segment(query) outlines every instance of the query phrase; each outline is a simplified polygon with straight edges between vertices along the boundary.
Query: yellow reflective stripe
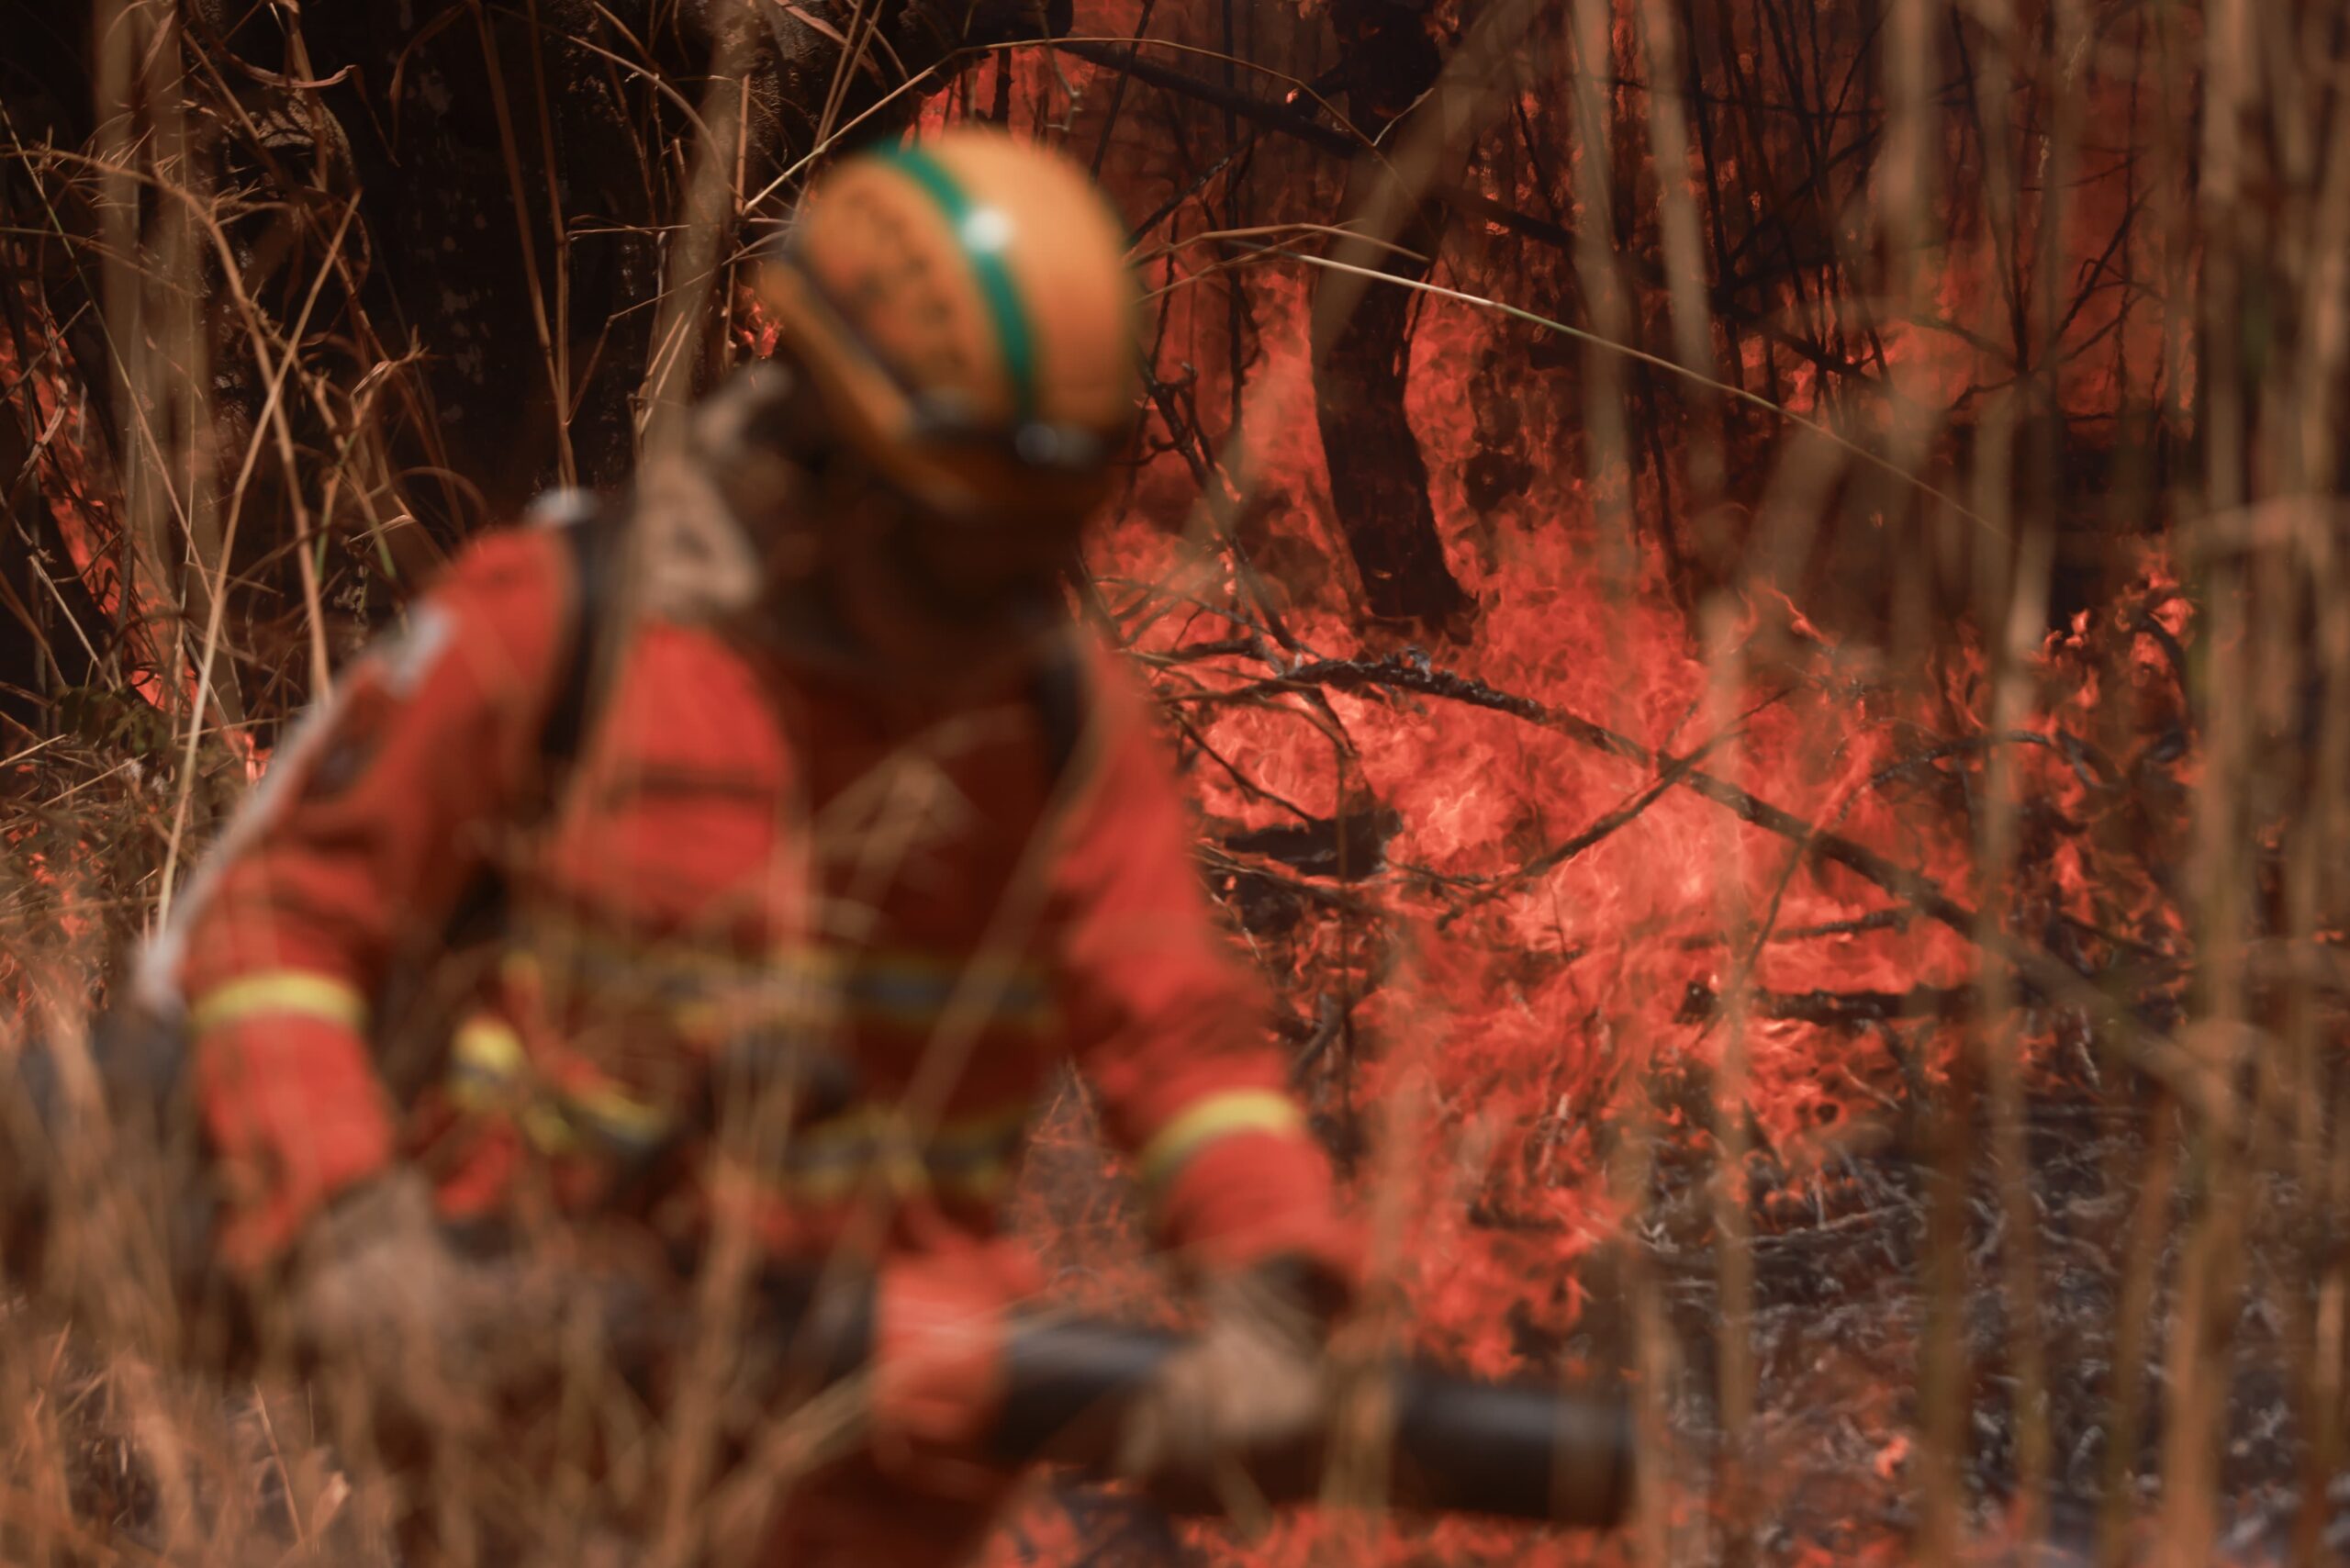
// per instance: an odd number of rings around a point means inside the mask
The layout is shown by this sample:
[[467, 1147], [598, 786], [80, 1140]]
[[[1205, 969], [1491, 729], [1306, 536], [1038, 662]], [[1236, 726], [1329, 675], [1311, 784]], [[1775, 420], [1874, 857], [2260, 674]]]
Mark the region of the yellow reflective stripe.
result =
[[663, 1111], [632, 1097], [611, 1084], [564, 1088], [560, 1092], [565, 1104], [594, 1124], [598, 1131], [618, 1141], [636, 1145], [655, 1143], [667, 1130], [670, 1119]]
[[[907, 1150], [901, 1107], [867, 1103], [797, 1132], [768, 1179], [777, 1187], [816, 1202], [846, 1197], [879, 1169], [885, 1182], [903, 1193], [942, 1190], [984, 1199], [1002, 1190], [1011, 1179], [1013, 1147], [1032, 1111], [1024, 1100], [945, 1120], [919, 1151]], [[512, 1111], [532, 1140], [551, 1153], [576, 1147], [581, 1127], [610, 1141], [640, 1145], [656, 1142], [672, 1126], [669, 1114], [610, 1084], [565, 1085], [542, 1082], [533, 1075], [520, 1039], [511, 1026], [494, 1017], [476, 1016], [460, 1027], [453, 1041], [448, 1089], [455, 1103], [468, 1111]]]
[[1009, 1188], [1013, 1174], [1009, 1162], [961, 1174], [952, 1182], [940, 1183], [944, 1190], [969, 1199], [991, 1200]]
[[925, 1177], [930, 1186], [939, 1193], [976, 1201], [992, 1199], [1010, 1187], [1014, 1169], [1009, 1159], [997, 1159], [985, 1164], [946, 1172], [925, 1168]]
[[367, 1025], [368, 1004], [364, 996], [346, 981], [315, 971], [286, 969], [255, 973], [224, 983], [193, 1001], [190, 1009], [191, 1023], [197, 1035], [256, 1015], [286, 1014], [319, 1018], [359, 1031]]
[[[825, 1151], [859, 1141], [878, 1143], [900, 1136], [904, 1113], [898, 1106], [867, 1103], [841, 1112], [793, 1133], [794, 1147]], [[942, 1120], [923, 1146], [934, 1148], [1012, 1138], [1025, 1125], [1033, 1107], [1028, 1100]]]
[[510, 1025], [497, 1018], [476, 1016], [459, 1028], [453, 1042], [449, 1088], [453, 1099], [467, 1110], [517, 1109], [519, 1120], [534, 1142], [552, 1153], [577, 1146], [568, 1112], [589, 1123], [594, 1132], [631, 1145], [653, 1143], [667, 1129], [666, 1114], [610, 1084], [556, 1087], [552, 1103], [526, 1092], [531, 1069], [520, 1036]]
[[523, 1073], [527, 1061], [519, 1036], [510, 1026], [497, 1019], [476, 1016], [459, 1027], [453, 1044], [453, 1061], [460, 1069], [499, 1080], [517, 1079]]
[[1033, 1103], [1024, 1100], [991, 1111], [977, 1113], [943, 1121], [931, 1141], [934, 1147], [983, 1142], [1014, 1137], [1024, 1128], [1032, 1114]]
[[883, 1183], [903, 1197], [934, 1192], [975, 1199], [991, 1199], [1010, 1184], [1013, 1170], [1009, 1159], [995, 1160], [980, 1166], [947, 1172], [935, 1171], [921, 1160], [899, 1156], [883, 1162], [863, 1161], [797, 1170], [768, 1170], [765, 1181], [775, 1189], [800, 1200], [819, 1203], [836, 1202], [850, 1196], [878, 1173]]
[[857, 1106], [793, 1134], [790, 1144], [766, 1174], [770, 1186], [804, 1201], [825, 1202], [846, 1198], [876, 1177], [904, 1197], [933, 1191], [979, 1200], [990, 1199], [1010, 1186], [1017, 1141], [1032, 1113], [1031, 1102], [1023, 1101], [945, 1120], [919, 1149], [909, 1148], [902, 1128], [903, 1111], [897, 1106], [868, 1103]]
[[1268, 1088], [1214, 1092], [1192, 1103], [1165, 1124], [1143, 1147], [1136, 1158], [1138, 1178], [1146, 1190], [1154, 1193], [1163, 1189], [1203, 1148], [1225, 1137], [1254, 1130], [1294, 1134], [1304, 1126], [1303, 1114], [1289, 1095]]
[[524, 1131], [533, 1144], [545, 1153], [554, 1154], [569, 1152], [578, 1145], [571, 1126], [554, 1106], [535, 1103], [522, 1108], [518, 1119]]
[[446, 1089], [459, 1107], [476, 1113], [511, 1107], [520, 1090], [525, 1063], [520, 1038], [511, 1028], [497, 1019], [477, 1016], [467, 1020], [454, 1034]]
[[931, 1173], [917, 1160], [898, 1157], [883, 1162], [860, 1161], [798, 1170], [790, 1169], [770, 1171], [767, 1179], [773, 1187], [800, 1200], [820, 1203], [836, 1202], [847, 1198], [877, 1175], [900, 1196], [912, 1196], [931, 1188]]
[[[584, 993], [665, 1013], [674, 1026], [689, 1033], [755, 1027], [833, 1028], [848, 1016], [882, 1028], [925, 1029], [935, 1026], [972, 964], [968, 957], [911, 951], [855, 951], [813, 943], [766, 953], [631, 939], [621, 934], [555, 915], [534, 917], [516, 948], [572, 968]], [[1032, 962], [1019, 962], [977, 988], [990, 999], [989, 1025], [1004, 1030], [1046, 1034], [1058, 1026], [1058, 1011], [1045, 968]]]

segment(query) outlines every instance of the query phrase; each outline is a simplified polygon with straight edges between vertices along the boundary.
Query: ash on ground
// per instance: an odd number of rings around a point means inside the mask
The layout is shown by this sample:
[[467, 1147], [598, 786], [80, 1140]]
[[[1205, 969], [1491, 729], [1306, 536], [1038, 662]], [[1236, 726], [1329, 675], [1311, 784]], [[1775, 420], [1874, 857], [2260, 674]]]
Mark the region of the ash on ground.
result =
[[[2053, 1565], [2097, 1562], [2101, 1530], [2126, 1528], [2135, 1562], [2161, 1507], [2167, 1359], [2178, 1324], [2183, 1241], [2206, 1191], [2204, 1148], [2188, 1119], [2152, 1096], [2076, 1087], [2035, 1090], [2025, 1111], [2039, 1322], [2031, 1329], [2045, 1369], [2049, 1462], [2041, 1540], [2017, 1543], [2018, 1385], [2007, 1278], [2012, 1238], [1981, 1112], [1958, 1129], [1967, 1182], [1947, 1212], [1963, 1212], [1964, 1275], [1941, 1287], [1955, 1302], [1966, 1402], [1961, 1465], [1968, 1533], [1983, 1561]], [[1934, 1296], [1926, 1280], [1934, 1182], [1930, 1132], [1905, 1117], [1876, 1151], [1835, 1157], [1825, 1170], [1791, 1179], [1759, 1154], [1751, 1204], [1755, 1407], [1746, 1466], [1759, 1479], [1746, 1551], [1710, 1540], [1687, 1561], [1839, 1562], [1915, 1539], [1922, 1479], [1919, 1379]], [[2290, 1561], [2297, 1530], [2324, 1562], [2350, 1557], [2350, 1476], [2334, 1476], [2306, 1509], [2308, 1378], [2300, 1352], [2317, 1307], [2327, 1221], [2289, 1177], [2255, 1170], [2239, 1285], [2222, 1361], [2231, 1381], [2217, 1486], [2221, 1562], [2248, 1565]], [[1685, 1482], [1695, 1487], [1719, 1478], [1726, 1456], [1718, 1394], [1725, 1320], [1708, 1160], [1665, 1158], [1637, 1242], [1662, 1299], [1683, 1366], [1670, 1404]], [[1628, 1327], [1603, 1290], [1601, 1306], [1569, 1349], [1586, 1361], [1624, 1354]], [[2133, 1315], [2128, 1296], [2133, 1235], [2151, 1235], [2137, 1263], [2148, 1309]], [[2168, 1159], [2175, 1180], [2149, 1184], [2156, 1160]]]

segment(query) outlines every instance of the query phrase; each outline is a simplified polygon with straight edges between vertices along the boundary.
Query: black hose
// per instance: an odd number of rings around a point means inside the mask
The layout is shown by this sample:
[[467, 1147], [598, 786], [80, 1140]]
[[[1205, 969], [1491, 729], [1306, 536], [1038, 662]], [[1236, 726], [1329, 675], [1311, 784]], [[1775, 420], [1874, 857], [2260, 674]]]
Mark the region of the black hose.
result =
[[[1478, 1383], [1422, 1364], [1402, 1363], [1392, 1370], [1393, 1430], [1387, 1503], [1400, 1508], [1471, 1513], [1594, 1529], [1617, 1527], [1628, 1506], [1634, 1465], [1629, 1407], [1622, 1398], [1547, 1386]], [[1172, 1335], [1086, 1320], [1040, 1319], [1016, 1327], [1008, 1345], [1006, 1393], [992, 1447], [1007, 1462], [1051, 1459], [1096, 1463], [1111, 1444], [1123, 1408], [1181, 1341]], [[1291, 1451], [1243, 1456], [1244, 1465], [1269, 1501], [1301, 1501], [1318, 1489], [1329, 1434], [1317, 1431]], [[1213, 1509], [1217, 1498], [1175, 1499]]]

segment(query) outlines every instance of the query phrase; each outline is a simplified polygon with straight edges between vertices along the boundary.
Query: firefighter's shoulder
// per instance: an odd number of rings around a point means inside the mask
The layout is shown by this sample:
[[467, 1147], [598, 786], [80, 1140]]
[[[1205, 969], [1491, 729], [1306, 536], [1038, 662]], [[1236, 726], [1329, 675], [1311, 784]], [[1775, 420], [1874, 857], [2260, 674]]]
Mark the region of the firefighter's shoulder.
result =
[[462, 596], [513, 613], [523, 613], [543, 604], [551, 613], [563, 610], [573, 589], [576, 535], [596, 525], [595, 514], [586, 511], [571, 492], [553, 492], [533, 504], [518, 523], [488, 529], [471, 537], [428, 587], [435, 597]]
[[495, 640], [525, 669], [551, 667], [566, 641], [579, 588], [579, 551], [575, 532], [591, 526], [588, 521], [544, 521], [533, 510], [521, 524], [491, 529], [472, 537], [427, 588], [423, 606], [452, 617], [466, 635]]

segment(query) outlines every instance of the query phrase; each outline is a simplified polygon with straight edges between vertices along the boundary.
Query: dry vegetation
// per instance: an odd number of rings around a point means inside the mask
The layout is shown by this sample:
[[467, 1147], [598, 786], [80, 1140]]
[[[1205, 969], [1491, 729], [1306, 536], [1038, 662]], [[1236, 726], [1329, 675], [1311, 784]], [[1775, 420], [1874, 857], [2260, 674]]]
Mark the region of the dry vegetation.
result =
[[[1203, 861], [1237, 928], [1279, 982], [1299, 1079], [1376, 1232], [1416, 1340], [1483, 1372], [1630, 1373], [1652, 1485], [1618, 1541], [1309, 1517], [1246, 1547], [1075, 1487], [1042, 1495], [994, 1551], [1017, 1562], [2321, 1562], [2350, 1551], [2344, 1443], [2350, 1139], [2343, 1065], [2350, 634], [2340, 458], [2350, 299], [2350, 12], [2322, 0], [1088, 0], [1073, 15], [881, 3], [325, 5], [13, 0], [0, 14], [0, 1037], [69, 1040], [295, 714], [460, 543], [550, 482], [619, 483], [677, 401], [763, 341], [731, 270], [823, 152], [849, 139], [975, 116], [1060, 143], [1096, 167], [1134, 229], [1155, 312], [1145, 440], [1079, 597], [1160, 692], [1203, 808]], [[26, 1303], [0, 1325], [0, 1555], [12, 1562], [360, 1560], [376, 1501], [367, 1456], [344, 1450], [357, 1498], [311, 1446], [299, 1393], [220, 1385], [140, 1277], [81, 1281], [99, 1336]], [[602, 1463], [454, 1474], [553, 1562], [586, 1561], [580, 1521], [636, 1514], [663, 1562], [706, 1551], [818, 1441], [825, 1410], [767, 1432], [754, 1470], [711, 1480], [687, 1406], [664, 1427], [609, 1414]], [[1052, 1111], [1017, 1208], [1076, 1300], [1133, 1311], [1139, 1267], [1074, 1092]]]

